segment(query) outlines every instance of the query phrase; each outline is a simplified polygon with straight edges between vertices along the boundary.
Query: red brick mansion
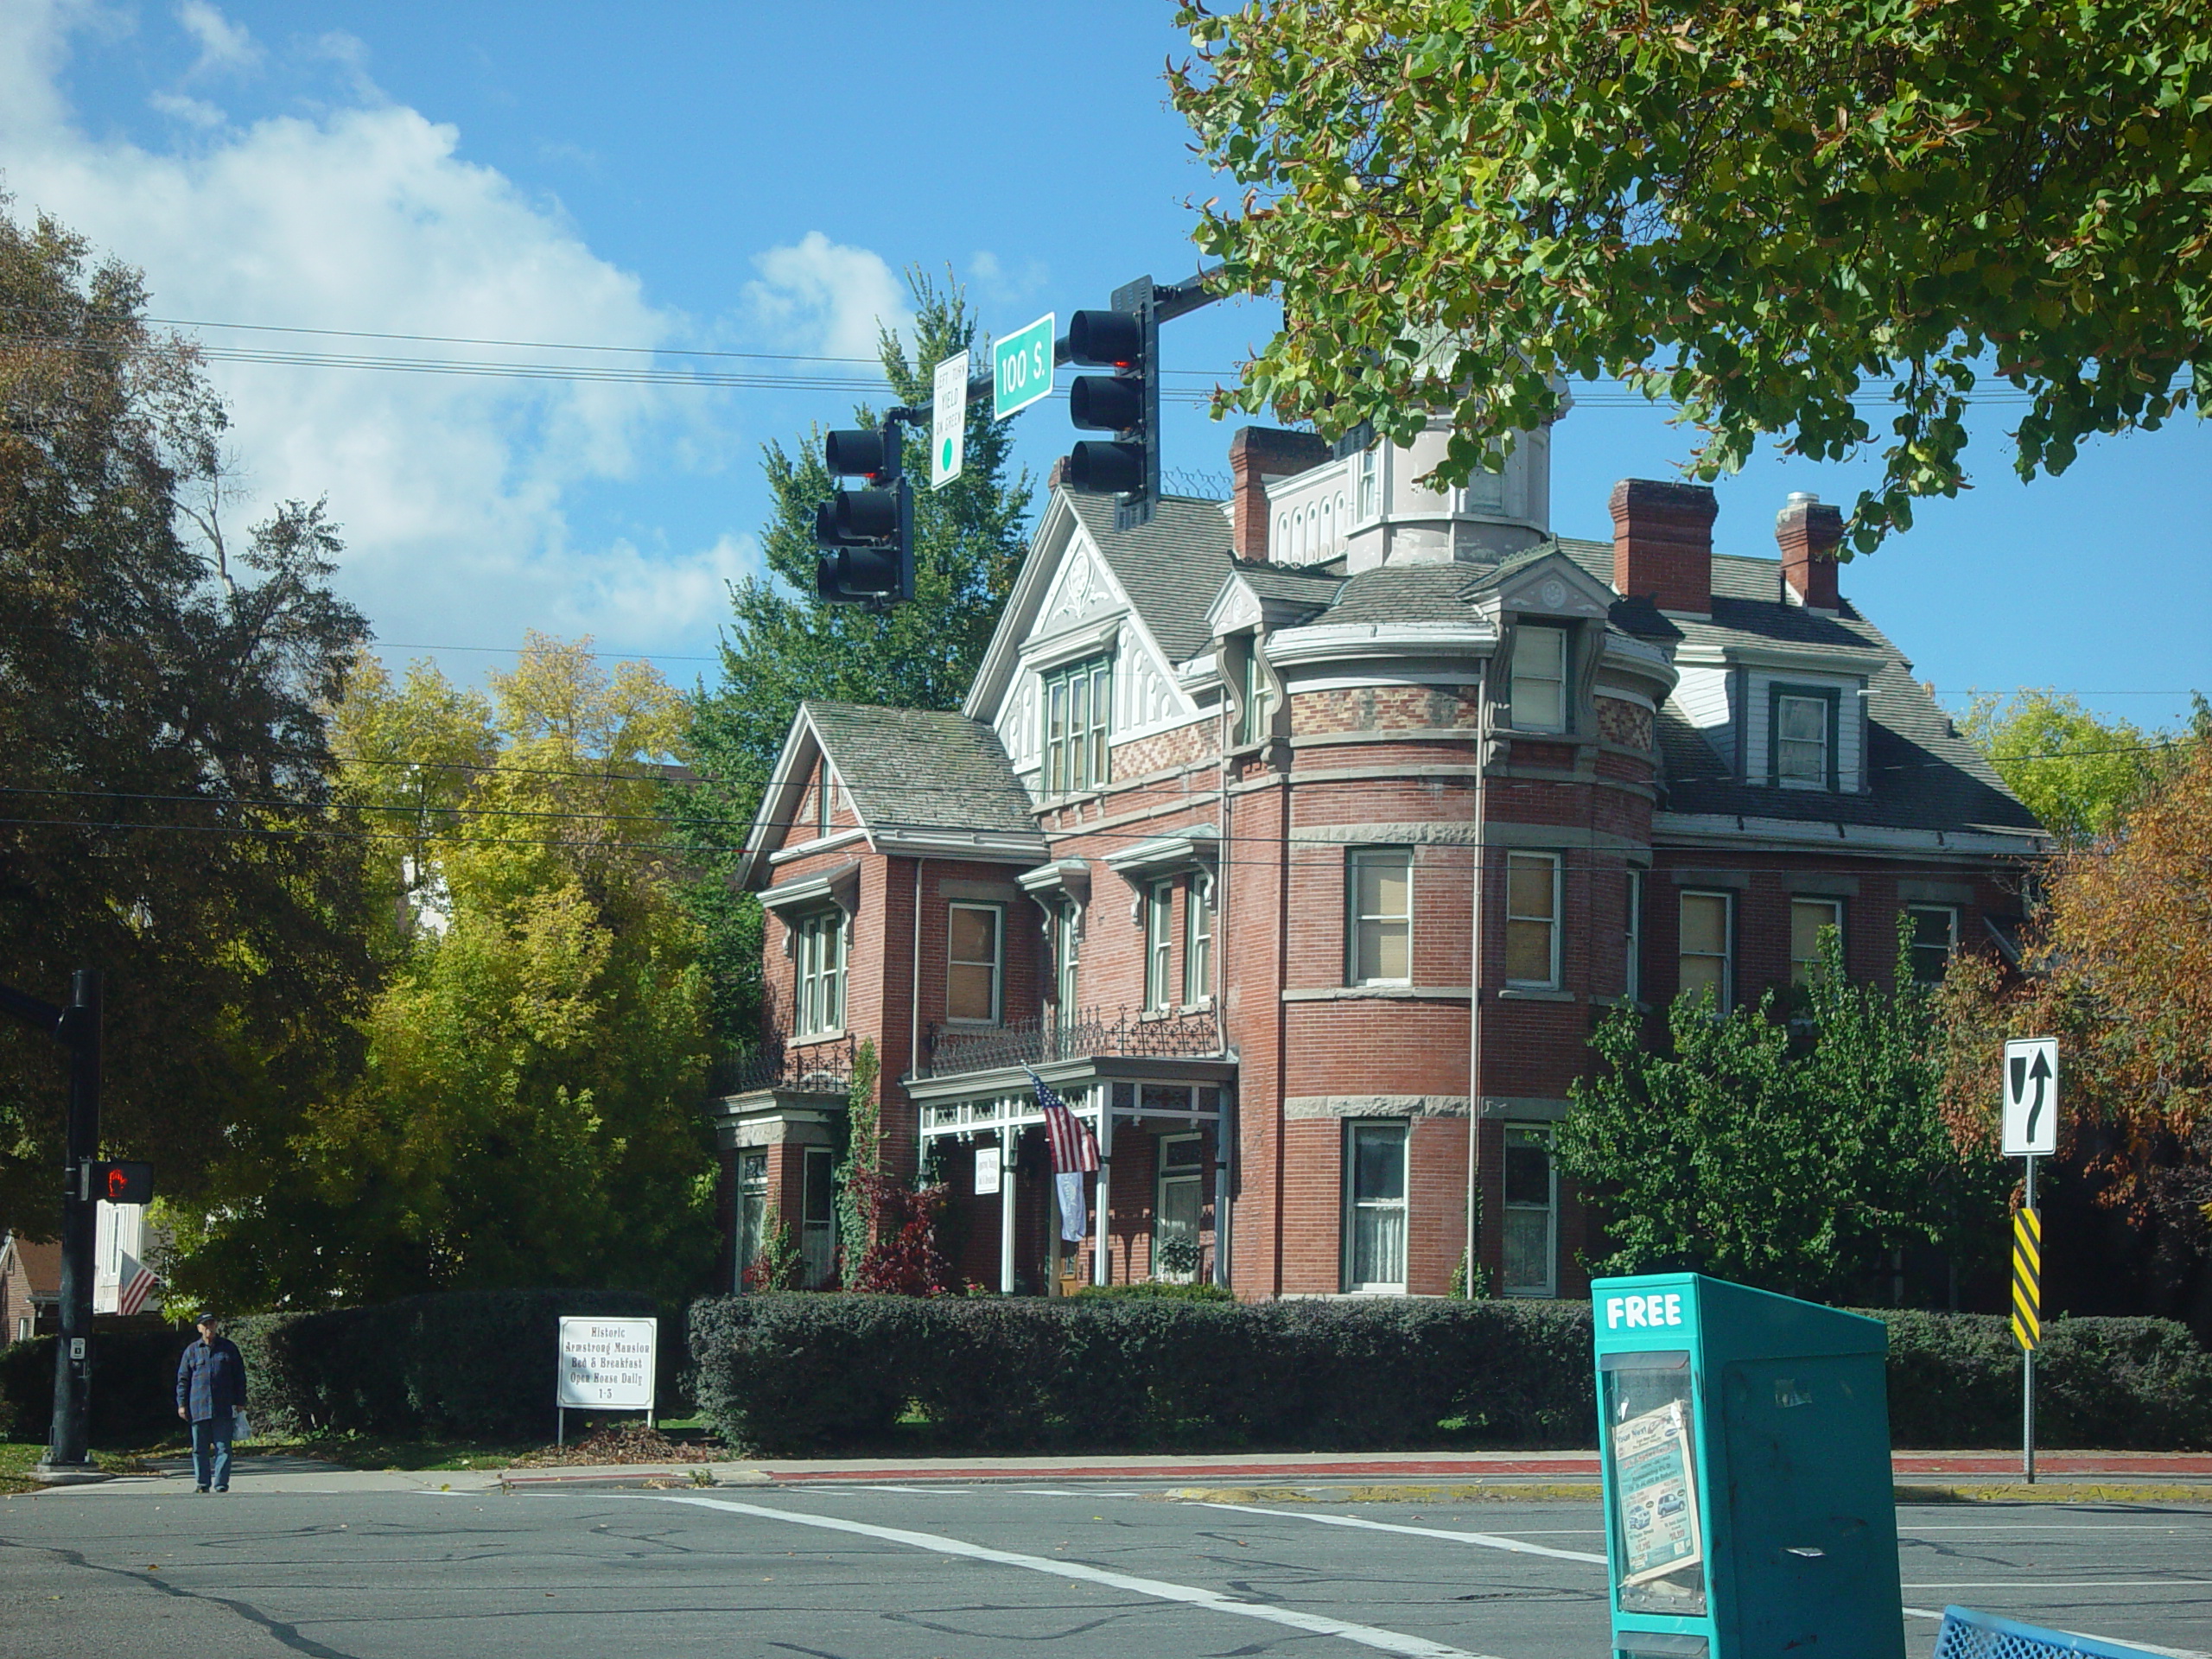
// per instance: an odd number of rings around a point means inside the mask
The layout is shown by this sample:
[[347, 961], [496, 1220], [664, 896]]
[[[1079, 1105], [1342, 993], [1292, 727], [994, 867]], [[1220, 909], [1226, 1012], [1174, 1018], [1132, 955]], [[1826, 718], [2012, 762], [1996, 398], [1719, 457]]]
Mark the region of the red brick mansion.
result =
[[1096, 1283], [1197, 1274], [1248, 1296], [1447, 1293], [1476, 1217], [1478, 1257], [1495, 1290], [1530, 1297], [1584, 1294], [1582, 1209], [1554, 1171], [1549, 1141], [1596, 1022], [1624, 1000], [1655, 1007], [1703, 987], [1727, 1007], [1810, 972], [1821, 927], [1840, 925], [1853, 976], [1888, 973], [1901, 911], [1929, 976], [1961, 945], [2005, 942], [2019, 906], [2008, 871], [2042, 844], [2035, 821], [1942, 714], [1900, 651], [1838, 593], [1839, 511], [1793, 495], [1777, 518], [1778, 560], [1714, 556], [1711, 491], [1633, 480], [1613, 491], [1611, 546], [1550, 536], [1547, 436], [1526, 442], [1503, 474], [1440, 494], [1416, 484], [1441, 439], [1337, 454], [1306, 435], [1248, 429], [1232, 444], [1233, 500], [1167, 498], [1148, 524], [1117, 531], [1111, 499], [1054, 488], [987, 658], [957, 714], [810, 703], [796, 719], [747, 844], [742, 878], [766, 906], [772, 1040], [745, 1087], [716, 1106], [734, 1194], [733, 1273], [753, 1257], [770, 1203], [802, 1242], [810, 1283], [830, 1276], [832, 1141], [859, 1040], [876, 1045], [888, 1157], [950, 1181], [960, 1269], [1001, 1290], [1042, 1290], [1057, 1261], [1052, 1176], [1030, 1068], [1094, 1127], [1103, 1157], [1077, 1270]]

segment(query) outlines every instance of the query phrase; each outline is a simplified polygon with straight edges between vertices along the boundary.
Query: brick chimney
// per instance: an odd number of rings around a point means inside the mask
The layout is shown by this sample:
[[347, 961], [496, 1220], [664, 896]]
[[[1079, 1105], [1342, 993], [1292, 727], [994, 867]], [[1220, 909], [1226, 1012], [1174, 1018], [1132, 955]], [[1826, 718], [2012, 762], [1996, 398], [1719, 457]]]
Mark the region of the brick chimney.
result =
[[1265, 486], [1268, 479], [1293, 476], [1328, 462], [1332, 446], [1314, 434], [1249, 426], [1235, 432], [1229, 452], [1233, 477], [1234, 551], [1240, 559], [1264, 562], [1268, 556], [1269, 518]]
[[1791, 598], [1806, 607], [1834, 611], [1840, 607], [1836, 552], [1843, 536], [1842, 515], [1838, 506], [1821, 504], [1815, 494], [1799, 492], [1791, 493], [1776, 521], [1777, 539], [1782, 551], [1783, 577]]
[[1625, 597], [1649, 598], [1659, 610], [1707, 615], [1711, 613], [1713, 525], [1718, 505], [1710, 486], [1630, 478], [1615, 485], [1609, 504], [1615, 527], [1614, 586]]

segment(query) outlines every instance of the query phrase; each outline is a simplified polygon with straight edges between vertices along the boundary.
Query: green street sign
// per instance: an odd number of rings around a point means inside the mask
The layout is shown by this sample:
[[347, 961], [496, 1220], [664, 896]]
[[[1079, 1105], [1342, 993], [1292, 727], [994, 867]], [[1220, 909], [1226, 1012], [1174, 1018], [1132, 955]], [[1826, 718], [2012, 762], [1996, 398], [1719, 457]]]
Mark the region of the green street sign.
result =
[[1002, 419], [1049, 395], [1053, 386], [1055, 315], [1049, 313], [1031, 324], [994, 343], [994, 419]]

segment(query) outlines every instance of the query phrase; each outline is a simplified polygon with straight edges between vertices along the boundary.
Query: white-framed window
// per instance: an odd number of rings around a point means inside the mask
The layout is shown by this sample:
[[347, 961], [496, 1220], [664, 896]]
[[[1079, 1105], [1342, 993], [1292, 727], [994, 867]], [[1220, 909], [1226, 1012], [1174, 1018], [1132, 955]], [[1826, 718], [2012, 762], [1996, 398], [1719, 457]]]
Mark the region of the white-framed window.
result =
[[1506, 953], [1505, 978], [1510, 986], [1526, 988], [1556, 988], [1560, 982], [1560, 860], [1558, 855], [1514, 851], [1507, 855]]
[[1148, 884], [1144, 897], [1145, 946], [1144, 1009], [1149, 1013], [1164, 1012], [1172, 1000], [1172, 935], [1173, 882], [1163, 878]]
[[1410, 941], [1412, 891], [1410, 849], [1359, 849], [1349, 854], [1349, 918], [1348, 982], [1356, 985], [1411, 983]]
[[1171, 1240], [1187, 1239], [1193, 1249], [1200, 1245], [1205, 1198], [1205, 1173], [1202, 1136], [1197, 1133], [1162, 1136], [1158, 1142], [1158, 1166], [1151, 1275], [1156, 1281], [1189, 1282], [1198, 1275], [1196, 1268], [1167, 1268], [1161, 1266], [1161, 1247]]
[[1215, 925], [1214, 906], [1214, 876], [1208, 871], [1198, 871], [1191, 876], [1185, 895], [1185, 964], [1183, 1005], [1188, 1007], [1205, 1006], [1212, 995], [1211, 959]]
[[1548, 1298], [1556, 1294], [1558, 1195], [1549, 1129], [1544, 1128], [1507, 1125], [1504, 1133], [1503, 1177], [1504, 1213], [1502, 1288], [1506, 1295]]
[[1516, 628], [1511, 664], [1510, 712], [1514, 729], [1535, 732], [1565, 732], [1567, 725], [1568, 632], [1565, 627], [1522, 623]]
[[1726, 1013], [1732, 1004], [1732, 926], [1733, 895], [1730, 892], [1685, 892], [1681, 895], [1678, 990], [1689, 996], [1710, 990], [1715, 1012]]
[[1836, 722], [1840, 697], [1831, 689], [1775, 687], [1771, 693], [1772, 754], [1769, 781], [1783, 788], [1829, 790], [1836, 787]]
[[1843, 903], [1840, 899], [1792, 897], [1790, 907], [1790, 978], [1793, 987], [1809, 986], [1819, 975], [1821, 968], [1820, 934], [1822, 928], [1834, 927], [1840, 931], [1843, 925]]
[[803, 1287], [810, 1290], [830, 1288], [836, 1280], [834, 1173], [834, 1153], [827, 1147], [808, 1147], [804, 1149], [800, 1240]]
[[1642, 928], [1644, 881], [1643, 872], [1631, 868], [1626, 872], [1624, 933], [1624, 996], [1631, 1002], [1641, 1002]]
[[1079, 792], [1101, 786], [1109, 780], [1109, 742], [1112, 696], [1112, 660], [1110, 655], [1089, 658], [1046, 672], [1041, 677], [1044, 709], [1044, 768], [1046, 793], [1056, 795]]
[[1260, 742], [1268, 734], [1271, 702], [1257, 634], [1243, 636], [1242, 659], [1242, 683], [1233, 741], [1239, 745]]
[[1370, 444], [1358, 454], [1355, 465], [1355, 509], [1357, 521], [1363, 524], [1371, 522], [1379, 517], [1382, 510], [1382, 480], [1381, 445]]
[[1004, 915], [1002, 907], [994, 903], [954, 903], [949, 906], [946, 1018], [955, 1023], [997, 1024], [1001, 1017]]
[[1406, 1288], [1407, 1235], [1407, 1160], [1408, 1127], [1404, 1122], [1346, 1120], [1344, 1288], [1348, 1291], [1403, 1293]]
[[796, 962], [793, 1036], [802, 1038], [837, 1033], [843, 1028], [847, 958], [847, 918], [841, 909], [810, 912], [794, 922]]
[[1959, 943], [1960, 912], [1956, 906], [1916, 904], [1906, 906], [1912, 925], [1910, 953], [1912, 976], [1917, 982], [1932, 985], [1942, 982]]
[[1058, 907], [1053, 932], [1053, 983], [1058, 1023], [1064, 1027], [1073, 1024], [1077, 1017], [1079, 971], [1079, 942], [1080, 909], [1072, 899], [1064, 899]]
[[736, 1160], [737, 1234], [733, 1289], [741, 1293], [746, 1289], [744, 1275], [760, 1256], [763, 1246], [767, 1195], [767, 1153], [764, 1150], [740, 1151]]

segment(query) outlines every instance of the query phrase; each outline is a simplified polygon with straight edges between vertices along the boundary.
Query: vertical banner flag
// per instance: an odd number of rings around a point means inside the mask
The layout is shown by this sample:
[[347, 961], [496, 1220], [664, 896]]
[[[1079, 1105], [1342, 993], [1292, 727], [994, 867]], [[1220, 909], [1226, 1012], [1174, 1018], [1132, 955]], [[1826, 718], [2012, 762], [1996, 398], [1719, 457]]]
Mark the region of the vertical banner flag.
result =
[[2022, 1351], [2031, 1353], [2039, 1346], [2040, 1211], [2024, 1207], [2015, 1213], [2012, 1296], [2012, 1328]]
[[1029, 1071], [1046, 1126], [1062, 1219], [1062, 1239], [1071, 1243], [1080, 1242], [1088, 1231], [1083, 1175], [1098, 1170], [1100, 1160], [1097, 1142], [1090, 1129], [1077, 1118], [1065, 1102], [1033, 1071]]

